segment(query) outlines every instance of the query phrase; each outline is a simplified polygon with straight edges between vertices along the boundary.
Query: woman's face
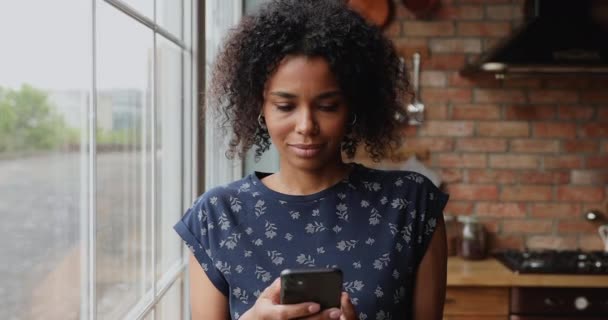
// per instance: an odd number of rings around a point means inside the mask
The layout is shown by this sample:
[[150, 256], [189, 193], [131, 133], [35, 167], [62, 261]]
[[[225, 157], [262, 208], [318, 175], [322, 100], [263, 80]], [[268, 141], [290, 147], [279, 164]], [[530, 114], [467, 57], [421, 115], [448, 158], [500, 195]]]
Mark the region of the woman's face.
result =
[[328, 166], [334, 166], [341, 161], [340, 145], [345, 134], [348, 117], [348, 109], [335, 77], [332, 73], [328, 64], [324, 58], [298, 55], [287, 57], [280, 63], [275, 72], [268, 80], [264, 94], [264, 104], [262, 110], [271, 139], [280, 154], [281, 168], [285, 168], [305, 170], [318, 170]]

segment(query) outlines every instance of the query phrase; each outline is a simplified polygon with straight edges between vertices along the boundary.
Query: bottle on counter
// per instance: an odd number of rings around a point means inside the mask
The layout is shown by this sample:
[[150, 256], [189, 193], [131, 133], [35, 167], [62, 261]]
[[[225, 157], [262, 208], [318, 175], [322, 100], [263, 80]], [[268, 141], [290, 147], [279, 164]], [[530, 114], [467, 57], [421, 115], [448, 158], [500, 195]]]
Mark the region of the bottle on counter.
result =
[[458, 220], [461, 224], [461, 230], [458, 248], [458, 255], [467, 260], [480, 260], [486, 258], [487, 253], [486, 242], [486, 234], [483, 228], [483, 225], [479, 223], [477, 217], [471, 216], [459, 216]]

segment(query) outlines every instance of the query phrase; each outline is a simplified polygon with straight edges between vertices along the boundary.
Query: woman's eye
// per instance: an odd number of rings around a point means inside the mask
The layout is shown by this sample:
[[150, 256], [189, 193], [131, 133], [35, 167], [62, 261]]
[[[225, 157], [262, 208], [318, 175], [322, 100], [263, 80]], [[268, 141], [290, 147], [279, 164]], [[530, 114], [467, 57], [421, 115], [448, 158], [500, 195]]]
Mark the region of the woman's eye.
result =
[[336, 104], [332, 104], [330, 105], [320, 105], [319, 108], [320, 109], [323, 111], [336, 111], [338, 109], [338, 105]]
[[278, 110], [283, 111], [290, 111], [294, 108], [293, 107], [292, 105], [278, 104], [277, 103], [276, 107]]

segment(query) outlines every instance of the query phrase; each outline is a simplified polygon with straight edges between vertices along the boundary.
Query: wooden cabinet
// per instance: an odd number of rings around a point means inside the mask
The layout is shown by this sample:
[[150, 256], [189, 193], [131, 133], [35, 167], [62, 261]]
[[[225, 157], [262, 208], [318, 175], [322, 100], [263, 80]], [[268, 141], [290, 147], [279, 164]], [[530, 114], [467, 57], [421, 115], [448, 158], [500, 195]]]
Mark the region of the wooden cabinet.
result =
[[446, 293], [446, 299], [444, 309], [444, 320], [507, 320], [509, 316], [509, 287], [448, 287]]

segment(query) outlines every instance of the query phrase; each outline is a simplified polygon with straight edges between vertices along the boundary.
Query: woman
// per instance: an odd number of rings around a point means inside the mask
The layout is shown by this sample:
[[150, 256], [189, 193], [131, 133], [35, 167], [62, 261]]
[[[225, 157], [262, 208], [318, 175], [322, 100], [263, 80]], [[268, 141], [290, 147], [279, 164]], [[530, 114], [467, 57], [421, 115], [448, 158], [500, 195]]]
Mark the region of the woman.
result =
[[[423, 176], [412, 172], [380, 171], [342, 161], [342, 150], [347, 158], [353, 158], [357, 147], [363, 147], [372, 159], [379, 160], [397, 143], [394, 116], [408, 87], [392, 43], [339, 0], [285, 0], [271, 2], [255, 16], [245, 18], [229, 37], [215, 65], [209, 99], [232, 129], [231, 154], [242, 155], [253, 146], [260, 156], [273, 143], [280, 154], [280, 170], [272, 174], [256, 172], [238, 181], [208, 191], [198, 198], [175, 228], [193, 252], [190, 259], [191, 293], [193, 319], [386, 319], [441, 319], [444, 299], [446, 266], [445, 235], [442, 212], [448, 197]], [[344, 272], [344, 283], [340, 309], [319, 310], [319, 306], [312, 302], [293, 305], [279, 305], [280, 282], [275, 280], [284, 268], [337, 266]]]

